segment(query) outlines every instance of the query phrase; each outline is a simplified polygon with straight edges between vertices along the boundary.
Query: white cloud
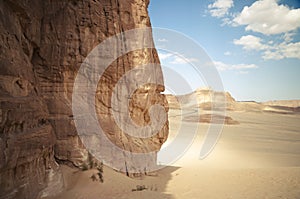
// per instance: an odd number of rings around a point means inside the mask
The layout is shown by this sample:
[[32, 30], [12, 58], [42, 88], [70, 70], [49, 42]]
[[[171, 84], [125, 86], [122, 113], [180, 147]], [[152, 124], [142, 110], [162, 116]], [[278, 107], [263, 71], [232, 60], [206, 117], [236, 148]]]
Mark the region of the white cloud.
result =
[[[237, 39], [233, 40], [234, 44], [243, 46], [243, 49], [248, 50], [253, 50], [262, 51], [262, 58], [266, 60], [271, 59], [277, 60], [287, 58], [295, 58], [300, 59], [300, 42], [292, 43], [285, 42], [287, 41], [291, 41], [287, 38], [285, 38], [284, 42], [280, 43], [276, 43], [273, 41], [268, 41], [265, 45], [261, 38], [253, 36], [254, 35], [246, 35], [248, 36], [243, 36], [239, 39]], [[288, 37], [290, 36], [288, 35], [284, 37]]]
[[222, 17], [222, 22], [221, 26], [230, 25], [232, 24], [232, 19], [227, 17], [223, 18]]
[[291, 58], [295, 58], [300, 59], [300, 42], [292, 43], [288, 43], [284, 42], [278, 45], [270, 46], [269, 50], [263, 52], [263, 57], [265, 60], [269, 59], [280, 60], [278, 59]]
[[248, 74], [250, 72], [248, 71], [238, 71], [238, 74]]
[[290, 43], [288, 44], [284, 43], [278, 47], [283, 55], [284, 56], [288, 58], [296, 58], [300, 59], [300, 42], [296, 42], [298, 43]]
[[162, 38], [157, 40], [160, 42], [168, 42], [168, 40], [164, 38]]
[[275, 60], [279, 60], [284, 58], [284, 56], [278, 51], [266, 50], [268, 51], [263, 52], [263, 54], [262, 58], [266, 60], [271, 60], [271, 59]]
[[261, 38], [251, 35], [245, 35], [247, 36], [243, 36], [239, 39], [235, 39], [234, 42], [233, 40], [234, 44], [243, 46], [243, 49], [248, 50], [262, 50], [268, 48], [268, 46], [264, 44], [262, 44], [261, 39]]
[[241, 71], [245, 69], [251, 69], [258, 68], [258, 66], [254, 64], [228, 64], [218, 61], [214, 61], [214, 64], [216, 68], [220, 71], [235, 70], [241, 70]]
[[188, 58], [184, 57], [177, 53], [168, 53], [159, 51], [158, 54], [159, 57], [161, 61], [169, 59], [168, 60], [168, 62], [172, 64], [184, 64], [189, 63], [198, 62], [198, 59], [194, 58]]
[[232, 54], [231, 52], [227, 51], [224, 53], [224, 55], [229, 56]]
[[[227, 25], [234, 26], [245, 26], [245, 30], [261, 33], [265, 36], [263, 38], [252, 35], [245, 35], [238, 39], [233, 40], [233, 44], [242, 46], [243, 49], [248, 51], [253, 50], [261, 52], [262, 58], [266, 60], [271, 59], [280, 60], [278, 59], [293, 58], [300, 59], [300, 42], [293, 43], [295, 35], [299, 34], [298, 30], [300, 27], [300, 8], [296, 9], [288, 7], [287, 5], [279, 4], [279, 0], [257, 0], [252, 5], [244, 7], [240, 13], [230, 13], [229, 10], [233, 5], [233, 0], [215, 0], [213, 4], [209, 4], [208, 8], [211, 15], [219, 18], [223, 22], [221, 26]], [[229, 53], [225, 51], [224, 55], [229, 55]], [[218, 66], [222, 69], [222, 64]], [[227, 64], [224, 68], [228, 67]]]
[[294, 39], [291, 38], [295, 35], [295, 32], [288, 32], [284, 34], [283, 37], [284, 41], [286, 42], [290, 42]]
[[183, 64], [197, 62], [198, 60], [194, 58], [184, 58], [176, 56], [177, 57], [173, 57], [175, 58], [169, 63], [174, 64]]
[[159, 50], [158, 55], [160, 59], [160, 60], [164, 60], [168, 58], [173, 56], [173, 54], [169, 53], [160, 52]]
[[228, 11], [232, 6], [233, 8], [233, 0], [216, 0], [213, 4], [209, 4], [208, 7], [209, 11], [211, 15], [211, 16], [221, 18], [219, 17], [224, 17], [227, 13], [228, 15]]
[[255, 2], [249, 7], [245, 6], [240, 14], [233, 19], [234, 23], [237, 25], [246, 25], [246, 30], [251, 30], [255, 32], [259, 32], [267, 35], [284, 33], [298, 29], [300, 26], [300, 9], [291, 9], [286, 6], [277, 4], [276, 0], [260, 0]]

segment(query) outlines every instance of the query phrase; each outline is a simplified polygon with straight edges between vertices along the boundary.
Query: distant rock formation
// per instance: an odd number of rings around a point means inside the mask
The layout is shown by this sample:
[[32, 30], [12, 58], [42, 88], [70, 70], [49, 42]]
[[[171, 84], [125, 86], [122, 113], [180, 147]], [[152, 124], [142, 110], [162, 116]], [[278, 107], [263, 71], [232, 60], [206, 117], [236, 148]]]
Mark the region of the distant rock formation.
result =
[[204, 88], [200, 88], [189, 94], [176, 96], [172, 95], [166, 95], [170, 109], [194, 109], [196, 108], [201, 110], [199, 115], [191, 115], [183, 116], [184, 121], [192, 122], [209, 123], [218, 123], [218, 124], [222, 123], [230, 125], [235, 124], [239, 124], [239, 122], [234, 120], [230, 117], [225, 115], [225, 110], [231, 110], [236, 102], [234, 98], [227, 92], [214, 91], [210, 89]]
[[279, 106], [290, 107], [295, 108], [300, 107], [300, 100], [276, 100], [272, 101], [268, 101], [263, 103], [264, 105], [273, 106]]
[[[98, 44], [107, 38], [123, 31], [135, 28], [150, 27], [150, 22], [147, 9], [150, 0], [118, 0], [114, 1], [106, 0], [67, 1], [55, 0], [47, 1], [33, 0], [29, 1], [17, 0], [0, 1], [0, 106], [0, 198], [36, 198], [40, 190], [45, 189], [39, 196], [42, 197], [59, 192], [63, 186], [57, 162], [69, 164], [79, 167], [88, 161], [88, 153], [77, 135], [71, 108], [72, 104], [72, 92], [74, 79], [80, 65], [91, 50]], [[121, 57], [111, 65], [97, 91], [98, 97], [112, 91], [114, 85], [123, 74], [137, 64], [152, 63], [160, 63], [155, 49], [146, 49], [133, 52]], [[150, 123], [147, 109], [154, 103], [159, 103], [166, 107], [167, 102], [160, 92], [164, 90], [163, 86], [150, 86], [150, 88], [137, 91], [135, 100], [131, 105], [134, 121], [140, 124]], [[168, 135], [168, 124], [166, 123], [160, 133], [147, 140], [132, 139], [118, 130], [112, 131], [110, 137], [117, 143], [123, 143], [127, 151], [158, 151]], [[140, 99], [150, 103], [137, 103]], [[99, 98], [97, 103], [107, 99]], [[50, 184], [54, 189], [49, 188]]]
[[170, 94], [166, 95], [170, 109], [180, 109], [198, 108], [204, 111], [208, 111], [213, 110], [218, 111], [218, 108], [228, 111], [237, 111], [260, 112], [265, 112], [283, 114], [295, 114], [300, 113], [300, 100], [284, 100], [263, 102], [263, 103], [252, 101], [237, 101], [232, 97], [230, 93], [226, 92], [220, 92], [214, 91], [210, 89], [203, 89], [201, 88], [189, 94], [176, 96]]
[[229, 92], [214, 91], [210, 89], [204, 88], [200, 88], [189, 94], [176, 96], [171, 94], [165, 95], [168, 101], [168, 105], [170, 109], [175, 109], [188, 110], [197, 108], [200, 112], [199, 116], [194, 115], [194, 114], [183, 116], [183, 120], [189, 122], [212, 123], [223, 123], [226, 125], [239, 124], [239, 122], [230, 117], [226, 115], [226, 112], [234, 111], [237, 112], [257, 112], [264, 113], [287, 114], [300, 114], [300, 100], [291, 100], [273, 101], [265, 102], [261, 103], [253, 101], [236, 101]]
[[210, 89], [204, 89], [200, 88], [189, 94], [183, 95], [173, 96], [175, 95], [166, 95], [169, 105], [170, 108], [180, 108], [181, 106], [185, 108], [192, 107], [197, 107], [206, 110], [211, 110], [213, 104], [218, 104], [218, 107], [230, 109], [235, 100], [228, 92], [214, 91]]

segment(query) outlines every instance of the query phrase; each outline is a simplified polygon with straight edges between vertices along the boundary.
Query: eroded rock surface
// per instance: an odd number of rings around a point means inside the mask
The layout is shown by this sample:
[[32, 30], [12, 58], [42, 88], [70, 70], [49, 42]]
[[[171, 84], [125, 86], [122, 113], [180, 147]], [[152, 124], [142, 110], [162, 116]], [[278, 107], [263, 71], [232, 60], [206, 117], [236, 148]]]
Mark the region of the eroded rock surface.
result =
[[[56, 162], [65, 163], [79, 167], [86, 163], [89, 158], [88, 153], [77, 135], [72, 112], [72, 95], [74, 79], [81, 64], [92, 49], [101, 42], [107, 38], [118, 33], [135, 28], [150, 27], [150, 22], [147, 9], [150, 0], [101, 0], [73, 1], [49, 0], [44, 1], [34, 0], [29, 1], [15, 0], [0, 0], [0, 9], [0, 115], [0, 198], [36, 198], [41, 189], [45, 190], [38, 196], [43, 197], [55, 192], [53, 188], [46, 188], [47, 183], [60, 190], [63, 186], [54, 181], [59, 178], [59, 167]], [[105, 96], [112, 91], [113, 86], [124, 73], [137, 65], [147, 63], [160, 63], [155, 49], [146, 49], [126, 54], [121, 57], [109, 67], [104, 78], [100, 82], [98, 86], [96, 102], [107, 108], [104, 112], [98, 111], [99, 114], [107, 114], [110, 118], [109, 111], [110, 106], [102, 103], [100, 96]], [[160, 92], [164, 90], [164, 86], [155, 86], [145, 87], [136, 92], [130, 106], [133, 120], [142, 126], [149, 123], [149, 117], [148, 108], [155, 103], [159, 103], [166, 107], [167, 102]], [[148, 140], [134, 139], [124, 135], [119, 130], [111, 131], [111, 139], [118, 143], [125, 144], [125, 148], [130, 151], [158, 151], [167, 137], [168, 129], [167, 122], [160, 132]], [[161, 74], [158, 78], [162, 78]]]

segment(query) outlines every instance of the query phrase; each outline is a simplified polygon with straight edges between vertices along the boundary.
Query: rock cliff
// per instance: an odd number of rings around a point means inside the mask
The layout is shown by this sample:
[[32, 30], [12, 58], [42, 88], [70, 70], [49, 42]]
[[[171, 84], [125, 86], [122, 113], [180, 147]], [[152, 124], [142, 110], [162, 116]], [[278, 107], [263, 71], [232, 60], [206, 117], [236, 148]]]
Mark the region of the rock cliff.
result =
[[166, 95], [169, 105], [170, 108], [177, 108], [183, 107], [181, 108], [198, 107], [205, 110], [211, 110], [213, 104], [217, 104], [219, 106], [224, 106], [226, 110], [227, 109], [230, 109], [233, 103], [235, 103], [235, 99], [231, 96], [231, 94], [227, 92], [215, 91], [210, 89], [204, 88], [199, 88], [193, 92], [185, 95], [180, 95], [176, 96], [172, 95]]
[[[29, 198], [44, 197], [63, 188], [58, 162], [80, 167], [88, 162], [89, 156], [87, 151], [77, 135], [72, 112], [72, 95], [74, 79], [81, 64], [92, 49], [108, 37], [127, 30], [151, 26], [147, 10], [149, 0], [72, 0], [68, 1], [54, 0], [33, 0], [29, 1], [17, 0], [0, 0], [0, 134], [0, 198]], [[144, 49], [129, 53], [117, 59], [108, 69], [98, 85], [96, 100], [99, 115], [106, 114], [110, 119], [109, 104], [104, 104], [109, 98], [107, 93], [111, 94], [114, 85], [122, 75], [136, 65], [148, 63], [160, 63], [155, 49]], [[149, 123], [148, 107], [158, 102], [167, 108], [167, 101], [161, 93], [165, 88], [160, 85], [150, 85], [140, 89], [134, 94], [130, 107], [131, 115], [137, 124], [144, 125]], [[158, 134], [148, 139], [132, 139], [114, 127], [115, 123], [110, 126], [110, 139], [117, 143], [121, 143], [126, 150], [137, 152], [158, 151], [167, 137], [168, 131], [168, 124], [167, 122]], [[162, 73], [158, 70], [159, 78], [162, 78]]]

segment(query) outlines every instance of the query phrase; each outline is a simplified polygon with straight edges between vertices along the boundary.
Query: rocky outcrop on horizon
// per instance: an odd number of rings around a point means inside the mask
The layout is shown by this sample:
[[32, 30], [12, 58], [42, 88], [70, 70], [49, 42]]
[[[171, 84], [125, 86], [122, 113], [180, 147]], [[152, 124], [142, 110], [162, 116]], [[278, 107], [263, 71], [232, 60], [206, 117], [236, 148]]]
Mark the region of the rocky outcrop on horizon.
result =
[[272, 101], [268, 101], [263, 103], [264, 105], [273, 106], [279, 106], [288, 107], [295, 108], [300, 107], [300, 100], [276, 100]]
[[199, 88], [193, 92], [185, 95], [179, 95], [177, 96], [169, 94], [166, 95], [170, 109], [177, 109], [186, 110], [198, 108], [200, 111], [200, 115], [196, 117], [184, 117], [183, 120], [192, 122], [213, 123], [220, 123], [221, 119], [224, 124], [238, 124], [239, 122], [228, 116], [226, 116], [226, 111], [247, 112], [275, 113], [278, 114], [300, 114], [300, 100], [290, 100], [272, 101], [261, 103], [253, 101], [236, 101], [229, 92], [214, 91], [210, 89], [204, 88]]
[[[40, 191], [39, 198], [58, 193], [63, 187], [58, 162], [80, 167], [89, 161], [88, 153], [77, 135], [72, 112], [72, 91], [75, 76], [81, 64], [91, 50], [102, 41], [111, 36], [126, 30], [151, 26], [147, 9], [150, 0], [136, 0], [112, 1], [108, 0], [96, 1], [89, 0], [85, 1], [47, 1], [31, 0], [33, 1], [9, 0], [0, 2], [0, 38], [1, 42], [0, 51], [0, 130], [0, 198], [36, 198]], [[102, 104], [108, 119], [104, 121], [110, 124], [110, 139], [116, 143], [121, 144], [125, 150], [142, 152], [153, 151], [158, 151], [167, 138], [168, 132], [168, 124], [167, 122], [158, 134], [148, 139], [133, 139], [121, 132], [111, 120], [109, 113], [110, 105], [103, 103], [110, 98], [100, 98], [112, 92], [113, 86], [123, 74], [139, 64], [152, 63], [160, 63], [155, 49], [146, 49], [132, 52], [118, 58], [109, 68], [98, 86], [96, 103], [100, 111]], [[160, 93], [164, 90], [164, 86], [150, 85], [146, 88], [142, 88], [137, 91], [130, 107], [133, 119], [137, 124], [144, 125], [149, 123], [149, 117], [148, 108], [155, 103], [159, 103], [166, 107], [167, 101]], [[156, 71], [158, 78], [162, 78], [162, 71]]]
[[212, 105], [217, 105], [222, 108], [226, 107], [228, 109], [235, 101], [235, 100], [231, 95], [231, 94], [227, 92], [215, 91], [210, 89], [204, 88], [199, 88], [193, 92], [185, 95], [179, 95], [175, 96], [170, 94], [166, 95], [169, 105], [170, 108], [179, 108], [182, 106], [183, 108], [196, 107], [206, 110], [210, 110], [212, 109]]

